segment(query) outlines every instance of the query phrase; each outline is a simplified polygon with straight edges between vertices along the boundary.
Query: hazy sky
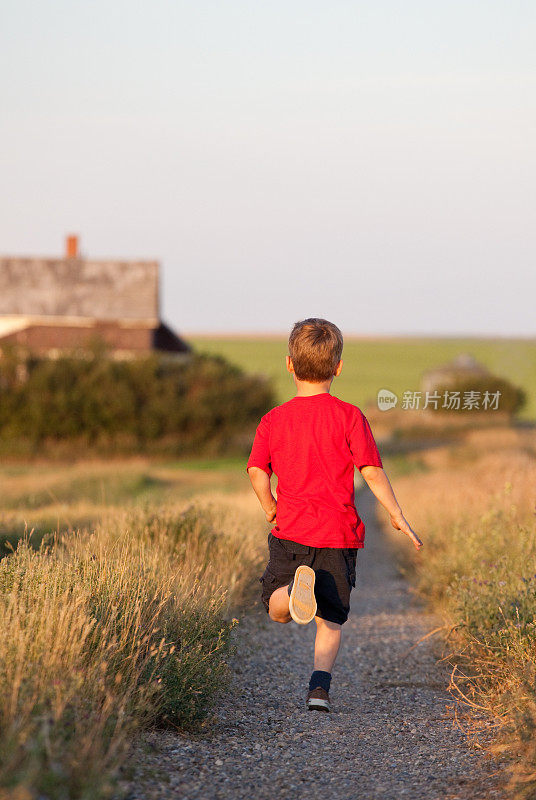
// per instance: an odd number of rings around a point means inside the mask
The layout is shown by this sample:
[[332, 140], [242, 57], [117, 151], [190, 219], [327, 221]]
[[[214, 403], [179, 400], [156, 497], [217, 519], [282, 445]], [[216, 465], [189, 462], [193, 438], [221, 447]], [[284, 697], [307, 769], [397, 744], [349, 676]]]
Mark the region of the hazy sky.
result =
[[348, 333], [470, 333], [535, 335], [536, 254], [536, 3], [532, 0], [179, 0], [0, 0], [0, 254], [56, 254], [62, 252], [64, 232], [79, 232], [86, 255], [159, 258], [163, 271], [162, 302], [164, 319], [185, 331], [286, 330], [295, 320], [310, 315], [330, 317]]

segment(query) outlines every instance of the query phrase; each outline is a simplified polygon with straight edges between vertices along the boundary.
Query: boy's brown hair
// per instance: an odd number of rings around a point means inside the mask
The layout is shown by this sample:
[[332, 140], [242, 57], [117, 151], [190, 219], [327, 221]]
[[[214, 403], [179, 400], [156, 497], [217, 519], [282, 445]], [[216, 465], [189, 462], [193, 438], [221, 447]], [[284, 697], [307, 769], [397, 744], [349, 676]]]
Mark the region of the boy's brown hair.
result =
[[339, 328], [329, 321], [319, 318], [309, 318], [296, 323], [291, 332], [288, 344], [290, 357], [292, 361], [296, 377], [300, 380], [318, 383], [326, 381], [332, 377], [341, 358], [343, 347], [343, 337]]

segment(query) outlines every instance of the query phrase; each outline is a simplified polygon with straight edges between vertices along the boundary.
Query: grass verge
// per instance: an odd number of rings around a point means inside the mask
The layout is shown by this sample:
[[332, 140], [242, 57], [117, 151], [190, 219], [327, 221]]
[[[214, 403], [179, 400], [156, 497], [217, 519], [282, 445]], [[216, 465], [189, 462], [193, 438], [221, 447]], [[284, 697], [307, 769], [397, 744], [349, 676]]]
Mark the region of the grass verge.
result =
[[0, 561], [0, 726], [0, 797], [97, 798], [111, 793], [117, 769], [128, 753], [129, 743], [139, 729], [156, 724], [191, 730], [201, 725], [213, 696], [225, 681], [233, 610], [243, 600], [260, 557], [258, 517], [250, 518], [248, 502], [223, 498], [217, 504], [201, 501], [186, 509], [111, 511], [96, 529], [70, 534], [36, 551], [25, 538], [14, 553]]
[[518, 432], [506, 429], [501, 431], [480, 431], [469, 435], [463, 443], [428, 453], [428, 472], [398, 477], [394, 482], [399, 501], [425, 542], [425, 547], [417, 554], [408, 557], [408, 548], [404, 548], [403, 568], [411, 573], [419, 592], [444, 617], [448, 657], [452, 667], [451, 691], [462, 707], [473, 708], [488, 715], [497, 728], [496, 752], [508, 753], [511, 765], [511, 790], [516, 797], [536, 798], [536, 532], [535, 528], [536, 432], [527, 430], [520, 440]]

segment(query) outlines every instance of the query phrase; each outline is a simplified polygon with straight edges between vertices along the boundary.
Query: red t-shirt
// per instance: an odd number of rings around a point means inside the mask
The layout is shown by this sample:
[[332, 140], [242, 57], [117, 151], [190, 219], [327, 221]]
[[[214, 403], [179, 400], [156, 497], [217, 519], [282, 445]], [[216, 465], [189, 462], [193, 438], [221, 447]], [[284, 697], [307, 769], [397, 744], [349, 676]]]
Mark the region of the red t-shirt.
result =
[[273, 535], [317, 547], [364, 547], [365, 527], [356, 510], [354, 502], [354, 466], [360, 469], [366, 465], [382, 467], [382, 462], [367, 419], [358, 407], [337, 398], [327, 392], [305, 397], [298, 396], [265, 414], [258, 425], [247, 467], [259, 467], [271, 475], [273, 471], [277, 476], [277, 526], [272, 529]]

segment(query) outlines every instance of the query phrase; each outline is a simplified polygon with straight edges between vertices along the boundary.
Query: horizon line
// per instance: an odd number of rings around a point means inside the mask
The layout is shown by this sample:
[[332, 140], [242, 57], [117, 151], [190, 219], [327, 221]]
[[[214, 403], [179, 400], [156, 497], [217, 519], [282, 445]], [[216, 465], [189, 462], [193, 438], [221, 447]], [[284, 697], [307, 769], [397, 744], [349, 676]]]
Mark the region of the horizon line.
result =
[[[508, 340], [536, 341], [536, 334], [503, 334], [454, 332], [456, 333], [369, 333], [365, 334], [353, 333], [343, 334], [345, 340], [358, 340], [367, 341], [379, 339], [386, 340], [395, 339], [484, 339], [501, 341]], [[180, 328], [181, 335], [185, 337], [216, 338], [222, 339], [229, 338], [283, 339], [288, 339], [288, 331], [257, 331], [253, 330], [241, 331], [212, 330], [191, 330]]]

